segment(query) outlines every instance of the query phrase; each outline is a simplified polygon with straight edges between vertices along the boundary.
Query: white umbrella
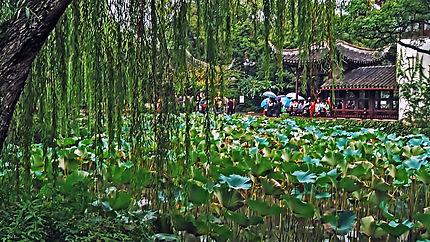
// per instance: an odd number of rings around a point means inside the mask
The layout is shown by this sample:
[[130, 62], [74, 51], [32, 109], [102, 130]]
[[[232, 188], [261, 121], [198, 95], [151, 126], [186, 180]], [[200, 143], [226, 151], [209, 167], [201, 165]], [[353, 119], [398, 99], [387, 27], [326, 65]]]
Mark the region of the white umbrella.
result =
[[[291, 99], [292, 100], [296, 100], [296, 93], [289, 93], [285, 96]], [[303, 101], [305, 100], [302, 96], [298, 95], [298, 99], [299, 101]]]
[[264, 96], [272, 98], [276, 98], [276, 94], [270, 91], [267, 91], [263, 93], [263, 97]]

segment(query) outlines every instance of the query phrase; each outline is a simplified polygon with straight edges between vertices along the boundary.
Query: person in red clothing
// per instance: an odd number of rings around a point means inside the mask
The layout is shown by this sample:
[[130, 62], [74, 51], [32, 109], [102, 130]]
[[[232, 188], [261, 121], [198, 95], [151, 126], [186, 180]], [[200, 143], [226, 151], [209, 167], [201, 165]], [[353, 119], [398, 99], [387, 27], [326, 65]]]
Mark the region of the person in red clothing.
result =
[[315, 110], [315, 107], [316, 105], [314, 100], [311, 101], [310, 110], [310, 117], [312, 118], [314, 114]]

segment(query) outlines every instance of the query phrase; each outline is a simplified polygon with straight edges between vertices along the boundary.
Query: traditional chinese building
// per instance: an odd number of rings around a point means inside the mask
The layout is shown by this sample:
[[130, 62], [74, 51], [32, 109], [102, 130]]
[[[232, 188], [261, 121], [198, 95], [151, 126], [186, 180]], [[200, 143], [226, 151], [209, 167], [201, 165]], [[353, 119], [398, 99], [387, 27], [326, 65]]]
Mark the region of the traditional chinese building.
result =
[[[343, 66], [343, 74], [336, 77], [335, 80], [329, 79], [319, 87], [318, 96], [325, 99], [335, 95], [335, 103], [332, 104], [332, 113], [334, 117], [353, 118], [386, 119], [397, 119], [399, 102], [398, 93], [398, 87], [396, 79], [396, 67], [393, 65], [382, 65], [382, 62], [390, 58], [396, 60], [389, 53], [389, 47], [382, 50], [374, 50], [353, 45], [344, 41], [338, 41], [336, 44], [336, 51], [342, 62]], [[328, 76], [329, 50], [326, 46], [312, 46], [309, 61], [305, 64], [313, 71], [307, 75], [318, 76]], [[282, 53], [285, 66], [295, 68], [296, 72], [296, 94], [298, 90], [298, 81], [303, 71], [299, 49], [284, 49]], [[277, 51], [272, 44], [272, 50]]]

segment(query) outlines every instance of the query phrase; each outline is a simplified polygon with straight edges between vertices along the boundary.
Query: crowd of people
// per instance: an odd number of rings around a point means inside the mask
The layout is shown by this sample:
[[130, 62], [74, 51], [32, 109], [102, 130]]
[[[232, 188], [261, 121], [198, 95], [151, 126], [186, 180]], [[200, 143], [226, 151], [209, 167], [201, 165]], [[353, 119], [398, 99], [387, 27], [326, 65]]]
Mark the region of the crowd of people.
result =
[[[229, 98], [225, 97], [221, 98], [219, 95], [215, 97], [215, 108], [216, 106], [215, 112], [218, 114], [222, 114], [224, 113], [230, 115], [236, 113], [236, 102], [235, 98]], [[208, 109], [208, 105], [207, 100], [205, 93], [202, 92], [198, 97], [197, 101], [198, 111], [201, 113], [206, 113]]]
[[277, 100], [274, 98], [270, 98], [267, 106], [263, 111], [263, 115], [270, 117], [279, 117], [283, 113], [288, 113], [293, 116], [308, 116], [315, 117], [319, 116], [322, 117], [326, 116], [330, 116], [330, 100], [328, 99], [321, 101], [320, 97], [313, 101], [310, 97], [306, 100], [299, 100], [301, 101], [294, 100], [290, 102], [286, 102], [285, 105], [281, 100]]

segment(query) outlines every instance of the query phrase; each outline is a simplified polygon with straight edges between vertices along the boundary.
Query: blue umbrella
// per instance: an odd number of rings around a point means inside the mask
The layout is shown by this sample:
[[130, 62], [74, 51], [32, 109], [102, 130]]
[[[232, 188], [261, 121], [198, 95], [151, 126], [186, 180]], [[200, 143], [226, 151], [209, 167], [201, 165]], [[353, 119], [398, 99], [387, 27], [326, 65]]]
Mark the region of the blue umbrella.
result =
[[260, 107], [261, 105], [261, 108], [266, 108], [268, 106], [269, 98], [265, 98], [261, 103]]
[[286, 97], [286, 95], [278, 95], [276, 98], [276, 100], [282, 100], [282, 98]]
[[291, 101], [288, 97], [284, 97], [282, 98], [281, 99], [282, 104], [283, 102], [284, 108], [289, 108]]
[[263, 93], [263, 97], [264, 96], [271, 98], [276, 98], [276, 94], [274, 94], [274, 93], [270, 91], [267, 91]]

